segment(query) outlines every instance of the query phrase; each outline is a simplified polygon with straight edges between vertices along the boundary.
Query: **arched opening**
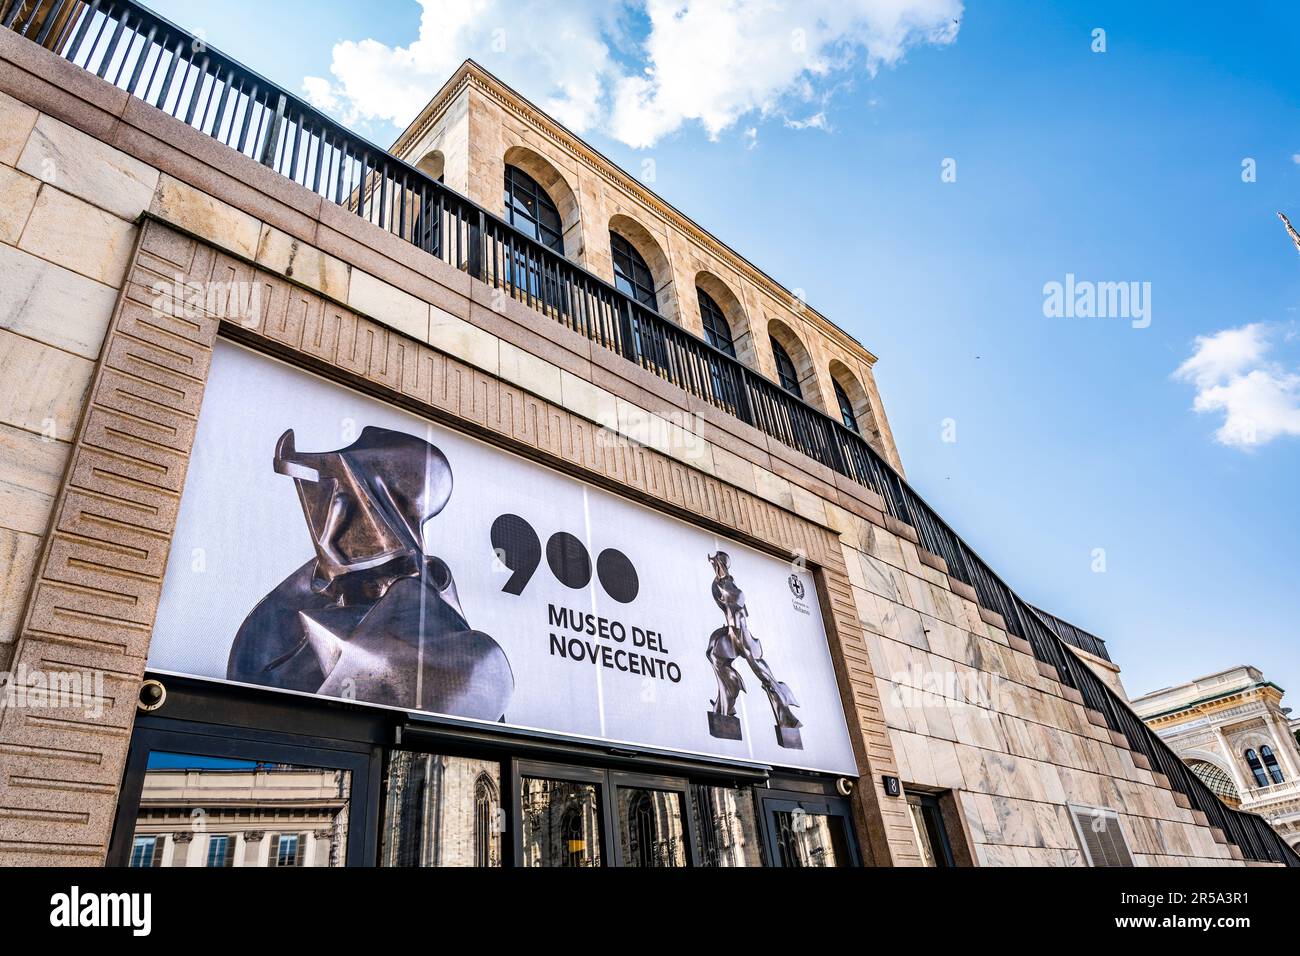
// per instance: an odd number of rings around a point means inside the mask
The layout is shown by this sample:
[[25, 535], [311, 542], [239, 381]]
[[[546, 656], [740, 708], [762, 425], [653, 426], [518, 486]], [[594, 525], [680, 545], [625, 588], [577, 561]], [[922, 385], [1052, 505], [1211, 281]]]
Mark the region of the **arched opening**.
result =
[[870, 398], [860, 381], [847, 366], [838, 360], [831, 360], [828, 367], [835, 399], [835, 415], [845, 426], [878, 446], [880, 437], [878, 426]]
[[445, 156], [441, 151], [436, 149], [428, 152], [415, 164], [416, 168], [434, 180], [440, 182], [444, 180], [445, 162]]
[[557, 207], [543, 187], [532, 176], [515, 166], [508, 164], [505, 168], [504, 187], [505, 216], [508, 222], [518, 230], [556, 252], [563, 253], [563, 234], [561, 218]]
[[1188, 760], [1188, 767], [1222, 800], [1233, 807], [1240, 804], [1240, 795], [1231, 777], [1225, 770], [1213, 763], [1205, 760]]
[[611, 255], [615, 284], [623, 291], [670, 320], [679, 321], [676, 298], [673, 287], [671, 266], [660, 244], [643, 225], [626, 215], [616, 214], [609, 221]]
[[475, 865], [481, 867], [493, 867], [499, 864], [498, 794], [496, 784], [486, 772], [481, 772], [476, 780], [474, 791], [474, 843]]
[[1274, 753], [1269, 745], [1263, 745], [1260, 749], [1260, 754], [1264, 767], [1272, 782], [1278, 784], [1283, 783], [1285, 778]]
[[[712, 344], [724, 351], [729, 350], [717, 343], [725, 336], [729, 336], [732, 348], [728, 353], [752, 367], [757, 365], [754, 358], [748, 317], [737, 295], [717, 276], [708, 272], [700, 272], [694, 277], [705, 337]], [[706, 299], [714, 306], [713, 310], [706, 309]], [[720, 312], [723, 321], [719, 324], [716, 320]], [[711, 310], [712, 315], [706, 315]]]
[[1257, 787], [1265, 787], [1269, 785], [1269, 780], [1266, 774], [1262, 763], [1256, 751], [1252, 748], [1245, 750], [1244, 755], [1248, 766], [1252, 774]]
[[565, 179], [553, 165], [533, 150], [518, 145], [507, 150], [504, 156], [505, 176], [503, 199], [504, 218], [554, 250], [575, 259], [579, 257], [581, 246], [577, 197]]
[[820, 408], [821, 403], [816, 381], [816, 372], [809, 352], [795, 333], [781, 321], [773, 319], [768, 322], [769, 344], [773, 358], [773, 374], [782, 389]]

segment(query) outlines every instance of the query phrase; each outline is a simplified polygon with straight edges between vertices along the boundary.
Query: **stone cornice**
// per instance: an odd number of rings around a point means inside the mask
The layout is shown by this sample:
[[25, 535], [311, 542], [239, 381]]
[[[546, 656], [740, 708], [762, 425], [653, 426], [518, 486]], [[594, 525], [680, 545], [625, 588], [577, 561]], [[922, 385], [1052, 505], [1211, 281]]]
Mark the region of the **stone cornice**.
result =
[[700, 225], [644, 186], [622, 169], [473, 60], [466, 60], [390, 147], [390, 152], [400, 156], [427, 133], [453, 100], [471, 86], [526, 123], [583, 163], [597, 175], [621, 189], [630, 199], [644, 206], [707, 252], [742, 275], [782, 308], [803, 312], [812, 319], [847, 352], [858, 354], [870, 368], [878, 360], [875, 355], [851, 335], [804, 302], [799, 305], [795, 294], [705, 230]]

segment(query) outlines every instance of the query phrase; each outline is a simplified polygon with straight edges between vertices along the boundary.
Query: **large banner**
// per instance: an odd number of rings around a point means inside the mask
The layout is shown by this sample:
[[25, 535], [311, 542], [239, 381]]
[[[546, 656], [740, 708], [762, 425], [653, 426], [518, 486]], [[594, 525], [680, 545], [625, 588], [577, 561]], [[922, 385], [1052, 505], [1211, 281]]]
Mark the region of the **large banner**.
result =
[[623, 744], [853, 775], [857, 774], [812, 577], [803, 570], [232, 344], [220, 342], [214, 354], [150, 653], [150, 668]]

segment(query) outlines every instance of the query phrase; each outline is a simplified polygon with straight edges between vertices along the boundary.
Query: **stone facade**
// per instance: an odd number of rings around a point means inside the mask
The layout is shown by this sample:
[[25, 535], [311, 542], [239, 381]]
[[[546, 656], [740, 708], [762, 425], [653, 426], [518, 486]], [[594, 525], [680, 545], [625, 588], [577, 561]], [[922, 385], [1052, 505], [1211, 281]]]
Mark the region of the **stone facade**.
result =
[[[104, 857], [213, 342], [230, 338], [663, 511], [813, 567], [860, 776], [852, 795], [865, 860], [878, 865], [916, 865], [921, 859], [905, 797], [887, 792], [884, 778], [901, 777], [905, 790], [948, 794], [950, 828], [970, 864], [1083, 864], [1067, 805], [1117, 810], [1128, 846], [1139, 864], [1232, 863], [1241, 855], [1034, 656], [893, 518], [874, 493], [727, 415], [393, 236], [9, 32], [0, 29], [0, 176], [6, 177], [1, 254], [20, 281], [0, 288], [0, 583], [0, 665], [11, 670], [90, 669], [105, 675], [99, 718], [72, 711], [0, 708], [0, 863], [95, 863]], [[704, 270], [732, 289], [748, 315], [788, 323], [807, 343], [824, 405], [832, 357], [849, 365], [869, 392], [883, 450], [898, 462], [864, 351], [826, 324], [794, 311], [761, 275], [627, 181], [543, 138], [535, 112], [518, 100], [508, 125], [465, 68], [434, 102], [427, 132], [446, 154], [441, 173], [492, 208], [500, 204], [500, 165], [517, 146], [551, 158], [577, 182], [583, 221], [606, 223], [619, 214], [658, 230], [684, 326], [697, 327], [690, 288]], [[262, 311], [238, 320], [206, 309], [190, 320], [159, 318], [157, 284], [216, 281], [257, 284]], [[579, 233], [572, 254], [601, 272], [604, 227]], [[771, 362], [760, 343], [749, 352], [761, 369]], [[600, 429], [619, 433], [625, 441], [596, 442]]]
[[618, 233], [637, 249], [650, 267], [661, 314], [699, 335], [703, 328], [696, 288], [702, 289], [721, 307], [731, 327], [739, 360], [773, 379], [777, 379], [770, 339], [778, 340], [794, 362], [804, 399], [837, 419], [841, 416], [832, 381], [845, 391], [863, 434], [900, 473], [902, 467], [872, 370], [877, 357], [807, 304], [799, 292], [787, 290], [656, 195], [640, 180], [620, 169], [478, 65], [468, 60], [448, 81], [394, 145], [391, 152], [435, 176], [442, 175], [446, 184], [499, 215], [504, 212], [502, 184], [507, 163], [525, 171], [546, 189], [562, 217], [564, 254], [598, 275], [613, 281], [610, 232]]
[[1267, 680], [1256, 667], [1239, 666], [1144, 695], [1132, 701], [1135, 711], [1201, 776], [1230, 803], [1267, 819], [1293, 847], [1300, 846], [1300, 748], [1288, 708], [1282, 707], [1283, 690]]

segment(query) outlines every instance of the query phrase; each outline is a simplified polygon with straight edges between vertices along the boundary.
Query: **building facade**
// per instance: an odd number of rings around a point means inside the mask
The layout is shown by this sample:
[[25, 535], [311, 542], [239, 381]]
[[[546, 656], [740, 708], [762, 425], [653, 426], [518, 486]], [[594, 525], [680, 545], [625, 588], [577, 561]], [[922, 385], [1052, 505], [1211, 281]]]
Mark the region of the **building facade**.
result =
[[[265, 828], [288, 858], [311, 841], [310, 859], [357, 865], [765, 866], [1295, 864], [1297, 857], [1260, 819], [1225, 806], [1129, 709], [1103, 641], [1027, 604], [906, 484], [865, 348], [473, 63], [462, 66], [390, 152], [365, 142], [272, 83], [127, 0], [28, 3], [0, 2], [0, 491], [0, 671], [0, 863], [133, 863], [156, 858], [141, 847], [189, 814], [207, 822], [237, 767], [298, 767], [346, 796], [344, 836], [321, 837], [322, 810]], [[153, 802], [186, 774], [185, 802]], [[250, 783], [265, 816], [287, 811]], [[186, 863], [221, 857], [190, 849]]]
[[1133, 708], [1226, 803], [1265, 818], [1293, 847], [1300, 844], [1300, 750], [1289, 708], [1282, 707], [1283, 690], [1266, 679], [1259, 669], [1242, 665], [1135, 698]]

